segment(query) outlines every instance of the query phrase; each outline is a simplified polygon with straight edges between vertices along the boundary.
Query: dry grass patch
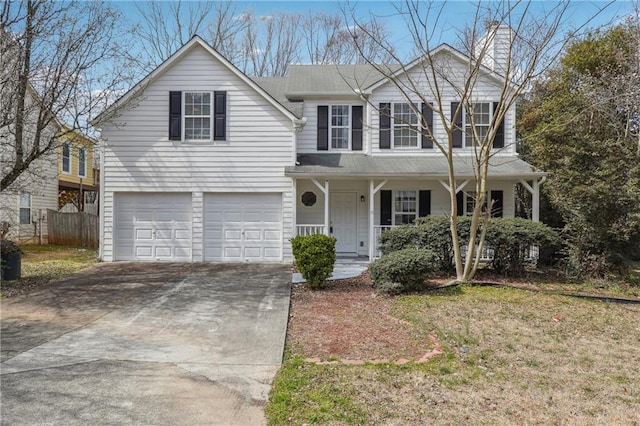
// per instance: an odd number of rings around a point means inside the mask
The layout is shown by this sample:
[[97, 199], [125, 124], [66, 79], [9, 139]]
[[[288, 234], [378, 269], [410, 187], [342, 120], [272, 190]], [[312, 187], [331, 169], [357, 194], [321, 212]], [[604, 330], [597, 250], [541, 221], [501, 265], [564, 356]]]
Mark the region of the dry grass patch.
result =
[[20, 279], [13, 281], [3, 281], [0, 285], [0, 294], [4, 297], [10, 297], [25, 294], [43, 287], [55, 280], [79, 271], [97, 263], [97, 250], [55, 245], [22, 245], [22, 273]]
[[[437, 334], [445, 352], [425, 364], [348, 366], [344, 365], [318, 366], [303, 362], [313, 347], [322, 347], [322, 339], [332, 340], [331, 327], [301, 330], [299, 321], [305, 312], [314, 313], [312, 305], [325, 297], [332, 298], [331, 292], [317, 292], [312, 299], [294, 294], [288, 339], [290, 352], [276, 381], [267, 412], [271, 424], [300, 424], [304, 423], [412, 425], [427, 424], [638, 424], [640, 420], [640, 370], [637, 363], [640, 344], [640, 305], [612, 304], [511, 288], [465, 286], [418, 295], [370, 299], [381, 302], [377, 309], [344, 309], [350, 322], [363, 324], [370, 329], [366, 334], [349, 333], [355, 347], [361, 345], [360, 338], [377, 334], [381, 306], [386, 308], [389, 315], [406, 321], [409, 334], [416, 340], [430, 333]], [[369, 345], [371, 359], [376, 357], [375, 345]], [[318, 387], [331, 389], [326, 393], [316, 393]], [[358, 302], [345, 295], [345, 299], [354, 306]], [[321, 413], [313, 407], [332, 407]], [[391, 345], [397, 352], [401, 345]], [[312, 335], [313, 345], [306, 342]]]

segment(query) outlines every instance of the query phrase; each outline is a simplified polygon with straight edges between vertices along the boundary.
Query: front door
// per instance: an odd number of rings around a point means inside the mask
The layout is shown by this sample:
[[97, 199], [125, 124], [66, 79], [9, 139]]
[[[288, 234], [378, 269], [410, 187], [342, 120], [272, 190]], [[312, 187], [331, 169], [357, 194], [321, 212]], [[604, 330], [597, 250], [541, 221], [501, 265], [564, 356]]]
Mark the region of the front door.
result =
[[337, 239], [336, 244], [336, 253], [348, 253], [353, 254], [357, 252], [357, 192], [332, 192], [330, 199], [330, 234]]

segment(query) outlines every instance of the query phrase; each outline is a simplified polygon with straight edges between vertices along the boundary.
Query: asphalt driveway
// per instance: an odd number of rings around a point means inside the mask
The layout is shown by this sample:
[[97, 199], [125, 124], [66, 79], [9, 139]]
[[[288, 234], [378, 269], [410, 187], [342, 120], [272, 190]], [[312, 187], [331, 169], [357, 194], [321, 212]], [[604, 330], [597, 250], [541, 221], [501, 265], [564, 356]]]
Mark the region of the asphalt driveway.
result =
[[45, 290], [1, 302], [1, 393], [0, 418], [2, 424], [59, 424], [248, 425], [264, 423], [263, 411], [271, 381], [281, 363], [288, 315], [291, 275], [287, 265], [232, 264], [164, 264], [113, 263], [98, 265], [59, 282]]

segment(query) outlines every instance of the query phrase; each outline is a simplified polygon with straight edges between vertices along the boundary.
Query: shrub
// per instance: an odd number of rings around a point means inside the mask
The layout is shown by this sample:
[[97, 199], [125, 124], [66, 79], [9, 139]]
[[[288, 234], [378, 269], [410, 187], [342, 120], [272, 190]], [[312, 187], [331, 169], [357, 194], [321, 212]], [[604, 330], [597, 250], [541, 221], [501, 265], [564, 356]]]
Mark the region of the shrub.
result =
[[388, 229], [382, 233], [379, 238], [379, 248], [383, 255], [386, 255], [393, 252], [409, 248], [420, 248], [421, 234], [419, 229], [415, 226], [409, 225]]
[[316, 234], [307, 236], [297, 236], [291, 239], [291, 244], [296, 266], [306, 281], [308, 287], [312, 289], [318, 289], [323, 288], [326, 284], [327, 279], [331, 276], [336, 259], [335, 250], [336, 239], [322, 234]]
[[490, 247], [494, 250], [494, 257], [489, 266], [495, 271], [502, 274], [516, 276], [524, 272], [530, 247], [537, 246], [541, 248], [547, 253], [544, 260], [548, 261], [557, 251], [560, 246], [560, 239], [556, 231], [544, 224], [520, 218], [494, 218], [488, 225], [485, 241], [485, 246]]
[[[432, 251], [436, 260], [436, 270], [447, 274], [454, 270], [454, 260], [453, 244], [451, 236], [449, 218], [445, 216], [429, 216], [416, 219], [415, 225], [403, 226], [386, 230], [380, 237], [379, 243], [383, 255], [408, 248], [428, 249]], [[470, 218], [461, 216], [458, 220], [458, 232], [463, 245], [468, 239], [470, 227]]]
[[0, 240], [0, 256], [3, 258], [8, 255], [14, 253], [22, 253], [22, 251], [18, 245], [18, 244], [13, 241], [3, 238], [1, 239]]
[[388, 254], [370, 264], [369, 267], [374, 287], [382, 292], [395, 294], [413, 290], [420, 289], [423, 285], [425, 280], [432, 275], [437, 269], [437, 263], [435, 254], [430, 250], [411, 248], [401, 249]]

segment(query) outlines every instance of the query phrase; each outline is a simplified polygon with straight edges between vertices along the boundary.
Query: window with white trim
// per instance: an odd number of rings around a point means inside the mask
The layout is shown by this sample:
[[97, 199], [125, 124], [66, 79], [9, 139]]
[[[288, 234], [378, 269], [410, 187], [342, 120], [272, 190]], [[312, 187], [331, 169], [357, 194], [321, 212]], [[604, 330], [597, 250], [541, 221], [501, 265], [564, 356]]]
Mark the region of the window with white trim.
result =
[[394, 191], [393, 196], [393, 225], [409, 224], [413, 223], [417, 217], [418, 213], [417, 198], [417, 191], [413, 190], [403, 190], [399, 191]]
[[19, 224], [31, 224], [31, 193], [21, 193], [19, 196]]
[[330, 125], [331, 149], [349, 149], [350, 145], [350, 105], [332, 105], [331, 110]]
[[[478, 193], [474, 191], [463, 192], [465, 197], [464, 210], [464, 215], [471, 216], [476, 205], [478, 197]], [[487, 206], [488, 202], [488, 198], [489, 197], [485, 196], [483, 207], [483, 211], [486, 211]]]
[[418, 116], [410, 104], [406, 103], [395, 103], [393, 106], [393, 144], [394, 148], [414, 148], [418, 146], [418, 137], [419, 133], [418, 126]]
[[183, 118], [184, 122], [184, 140], [210, 140], [212, 131], [212, 120], [211, 116], [212, 110], [212, 96], [211, 92], [184, 92], [184, 114]]
[[464, 122], [465, 136], [465, 147], [472, 147], [474, 144], [473, 129], [472, 127], [474, 124], [477, 135], [477, 139], [474, 141], [481, 142], [488, 133], [492, 115], [493, 113], [493, 104], [488, 102], [484, 103], [476, 103], [472, 105], [473, 116], [470, 116], [469, 111], [465, 111], [464, 117], [465, 123]]
[[78, 147], [78, 176], [81, 177], [85, 177], [87, 176], [86, 171], [86, 148], [82, 147]]
[[71, 171], [71, 148], [69, 143], [66, 142], [62, 144], [62, 172], [65, 173], [70, 173]]

